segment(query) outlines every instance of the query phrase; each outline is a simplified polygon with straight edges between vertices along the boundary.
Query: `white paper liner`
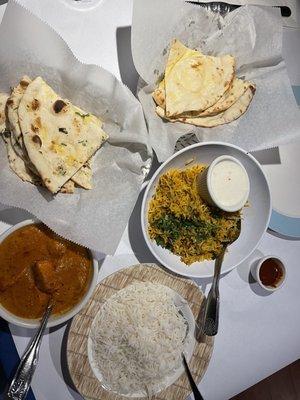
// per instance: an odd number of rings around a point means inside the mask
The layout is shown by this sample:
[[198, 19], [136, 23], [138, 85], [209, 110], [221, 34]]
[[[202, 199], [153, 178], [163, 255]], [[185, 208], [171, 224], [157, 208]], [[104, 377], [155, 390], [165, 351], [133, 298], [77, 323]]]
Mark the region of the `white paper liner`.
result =
[[[228, 14], [224, 18], [199, 6], [187, 4], [180, 0], [154, 0], [150, 2], [140, 0], [134, 2], [132, 34], [132, 48], [135, 67], [146, 85], [139, 92], [139, 98], [142, 104], [148, 125], [151, 144], [157, 154], [159, 161], [163, 161], [173, 154], [176, 141], [183, 135], [191, 132], [195, 133], [199, 141], [223, 141], [235, 144], [249, 151], [268, 148], [300, 139], [300, 116], [291, 87], [284, 62], [281, 55], [282, 37], [282, 24], [279, 10], [268, 7], [244, 6]], [[236, 58], [237, 76], [253, 81], [258, 89], [247, 112], [237, 120], [229, 124], [211, 128], [198, 128], [187, 124], [166, 122], [156, 115], [154, 102], [151, 95], [158, 78], [164, 71], [170, 43], [175, 37], [189, 47], [197, 48], [206, 54], [216, 55], [231, 54]]]
[[52, 28], [12, 0], [7, 6], [0, 28], [1, 45], [0, 50], [0, 91], [9, 92], [10, 87], [16, 85], [19, 79], [25, 74], [33, 78], [40, 75], [64, 98], [70, 99], [74, 104], [104, 120], [104, 130], [110, 135], [110, 139], [97, 153], [94, 160], [94, 188], [89, 191], [77, 189], [74, 195], [59, 194], [54, 196], [44, 188], [38, 188], [28, 183], [23, 182], [9, 169], [4, 142], [0, 140], [0, 202], [6, 205], [22, 208], [33, 214], [61, 236], [95, 250], [108, 254], [114, 253], [139, 193], [142, 182], [151, 162], [150, 152], [146, 127], [141, 106], [129, 90], [110, 73], [98, 66], [83, 64], [76, 59], [64, 41]]

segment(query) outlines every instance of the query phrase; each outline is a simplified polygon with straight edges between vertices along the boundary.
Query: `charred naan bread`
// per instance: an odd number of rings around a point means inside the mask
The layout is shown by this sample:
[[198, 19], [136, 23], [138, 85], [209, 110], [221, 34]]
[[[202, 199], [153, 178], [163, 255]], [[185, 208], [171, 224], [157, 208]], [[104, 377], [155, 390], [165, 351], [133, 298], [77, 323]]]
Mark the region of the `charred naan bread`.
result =
[[186, 47], [177, 40], [174, 40], [171, 47], [166, 67], [164, 80], [165, 86], [165, 102], [166, 116], [173, 117], [188, 112], [195, 111], [200, 112], [205, 110], [215, 104], [229, 88], [234, 77], [235, 67], [235, 63], [234, 58], [230, 55], [226, 55], [219, 57], [206, 56], [196, 50], [192, 50]]
[[96, 117], [71, 104], [68, 100], [62, 100], [42, 78], [38, 77], [31, 82], [27, 87], [19, 105], [18, 112], [19, 122], [28, 156], [40, 175], [44, 184], [52, 193], [56, 193], [91, 157], [108, 137], [102, 128], [102, 122]]
[[156, 111], [159, 116], [171, 122], [180, 122], [202, 127], [214, 127], [220, 125], [229, 123], [235, 120], [245, 113], [250, 104], [252, 99], [255, 92], [254, 86], [250, 86], [234, 104], [226, 110], [218, 114], [212, 116], [200, 117], [186, 117], [168, 118], [165, 114], [164, 109], [158, 106], [156, 107]]

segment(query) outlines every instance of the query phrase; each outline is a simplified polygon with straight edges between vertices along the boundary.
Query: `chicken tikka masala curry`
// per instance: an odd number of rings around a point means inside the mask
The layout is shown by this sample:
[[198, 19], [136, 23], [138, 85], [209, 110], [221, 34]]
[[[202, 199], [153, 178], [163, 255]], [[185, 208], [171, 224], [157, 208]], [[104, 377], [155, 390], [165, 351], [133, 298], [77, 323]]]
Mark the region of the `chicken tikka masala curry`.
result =
[[53, 314], [63, 314], [72, 308], [82, 299], [88, 288], [92, 275], [92, 262], [88, 250], [76, 244], [70, 242], [58, 236], [42, 224], [30, 224], [15, 231], [0, 244], [0, 304], [15, 315], [23, 318], [36, 319], [42, 316], [50, 299], [54, 302]]

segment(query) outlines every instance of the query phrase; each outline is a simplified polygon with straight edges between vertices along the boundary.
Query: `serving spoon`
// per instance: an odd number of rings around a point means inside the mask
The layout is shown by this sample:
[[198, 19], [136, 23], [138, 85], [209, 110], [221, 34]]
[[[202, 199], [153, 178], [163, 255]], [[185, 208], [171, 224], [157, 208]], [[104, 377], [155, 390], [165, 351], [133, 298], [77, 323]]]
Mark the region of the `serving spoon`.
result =
[[31, 340], [24, 353], [20, 361], [19, 365], [10, 385], [7, 392], [6, 396], [8, 399], [19, 400], [23, 400], [26, 396], [30, 387], [33, 376], [37, 365], [39, 354], [40, 347], [42, 339], [48, 320], [53, 308], [53, 302], [50, 300], [44, 313], [39, 329]]
[[218, 333], [219, 317], [219, 305], [220, 301], [219, 290], [219, 281], [221, 269], [227, 247], [237, 240], [240, 235], [241, 229], [241, 221], [239, 218], [238, 225], [238, 231], [235, 237], [226, 243], [225, 244], [221, 252], [218, 256], [215, 261], [213, 282], [206, 301], [204, 316], [203, 332], [208, 336], [214, 336]]
[[[6, 398], [14, 400], [21, 400], [25, 399], [31, 384], [32, 379], [38, 362], [40, 346], [41, 344], [42, 338], [54, 305], [53, 294], [56, 288], [55, 285], [55, 278], [52, 262], [45, 260], [47, 261], [38, 261], [33, 267], [33, 275], [36, 286], [42, 292], [50, 296], [49, 300], [41, 321], [40, 327], [29, 343], [20, 361], [19, 365], [6, 394]], [[49, 275], [49, 270], [53, 275]], [[48, 279], [52, 276], [52, 280]]]

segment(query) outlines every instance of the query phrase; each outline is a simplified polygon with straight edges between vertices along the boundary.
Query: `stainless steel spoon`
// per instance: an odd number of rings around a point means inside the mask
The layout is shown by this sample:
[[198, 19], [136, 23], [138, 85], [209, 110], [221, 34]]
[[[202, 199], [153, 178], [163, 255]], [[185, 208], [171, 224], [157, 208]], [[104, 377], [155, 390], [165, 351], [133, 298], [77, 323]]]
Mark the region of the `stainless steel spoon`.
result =
[[7, 392], [6, 397], [7, 398], [15, 400], [24, 400], [28, 392], [35, 370], [38, 361], [39, 351], [42, 339], [43, 334], [53, 307], [53, 302], [50, 302], [47, 307], [44, 314], [39, 328], [35, 335], [31, 340], [24, 353], [20, 361], [20, 363]]
[[207, 298], [206, 303], [204, 317], [203, 332], [208, 336], [214, 336], [218, 333], [219, 317], [219, 305], [220, 301], [219, 290], [219, 282], [220, 274], [225, 252], [228, 246], [237, 240], [240, 234], [241, 228], [241, 222], [239, 219], [238, 228], [238, 232], [236, 236], [230, 241], [224, 245], [222, 251], [215, 261], [214, 274], [213, 282]]

